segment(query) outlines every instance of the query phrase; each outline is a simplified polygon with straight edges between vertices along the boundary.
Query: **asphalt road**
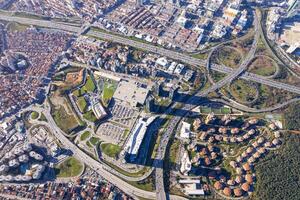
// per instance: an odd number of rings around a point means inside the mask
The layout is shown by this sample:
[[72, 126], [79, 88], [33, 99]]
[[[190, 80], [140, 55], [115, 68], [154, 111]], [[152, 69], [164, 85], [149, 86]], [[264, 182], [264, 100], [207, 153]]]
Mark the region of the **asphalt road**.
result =
[[[175, 117], [172, 118], [165, 131], [162, 137], [161, 142], [158, 149], [158, 153], [156, 159], [159, 160], [164, 160], [167, 148], [169, 141], [173, 134], [177, 124], [181, 121], [181, 117], [178, 116], [183, 116], [188, 113], [191, 109], [200, 104], [199, 100], [201, 97], [205, 97], [210, 93], [216, 90], [221, 88], [232, 81], [236, 78], [240, 76], [240, 74], [246, 70], [249, 64], [253, 58], [257, 48], [257, 44], [259, 36], [258, 25], [258, 19], [255, 14], [255, 19], [254, 23], [255, 29], [255, 36], [251, 48], [246, 57], [241, 64], [238, 69], [234, 70], [230, 73], [224, 78], [207, 89], [203, 91], [200, 91], [189, 99], [186, 103], [183, 109], [182, 109], [176, 111], [180, 113], [175, 113]], [[156, 167], [156, 187], [157, 199], [164, 200], [169, 199], [169, 195], [165, 192], [164, 188], [163, 167]], [[209, 62], [210, 58], [208, 58], [207, 68], [209, 68], [210, 63]], [[209, 56], [212, 56], [211, 52]]]
[[[300, 94], [300, 88], [292, 85], [283, 83], [261, 76], [251, 73], [245, 71], [252, 59], [255, 53], [256, 47], [252, 47], [248, 55], [238, 70], [227, 67], [221, 65], [211, 64], [210, 69], [223, 73], [230, 75], [228, 76], [215, 86], [217, 89], [220, 85], [224, 85], [224, 83], [228, 83], [228, 80], [231, 81], [240, 74], [240, 78], [256, 82], [273, 87], [295, 93]], [[191, 57], [191, 56], [162, 48], [149, 44], [147, 44], [129, 39], [120, 36], [112, 35], [108, 33], [94, 31], [88, 31], [87, 35], [113, 41], [119, 43], [141, 49], [174, 59], [193, 66], [207, 66], [207, 61]]]
[[[76, 157], [99, 173], [106, 179], [114, 184], [125, 192], [133, 196], [141, 196], [145, 198], [156, 199], [166, 199], [166, 195], [164, 189], [162, 162], [159, 162], [164, 159], [166, 147], [175, 127], [179, 122], [182, 116], [184, 115], [196, 105], [200, 103], [199, 98], [206, 96], [211, 92], [223, 87], [223, 86], [239, 76], [244, 79], [257, 82], [281, 89], [300, 94], [300, 88], [291, 85], [285, 84], [256, 75], [247, 72], [243, 73], [253, 57], [256, 49], [257, 38], [256, 37], [250, 51], [246, 58], [238, 69], [236, 70], [223, 66], [212, 64], [210, 69], [229, 74], [225, 78], [203, 92], [197, 94], [189, 99], [183, 109], [177, 110], [176, 116], [171, 119], [162, 138], [161, 142], [158, 149], [157, 160], [155, 163], [156, 167], [156, 186], [157, 190], [156, 193], [144, 191], [134, 187], [116, 176], [113, 175], [103, 168], [103, 165], [93, 159], [80, 150], [77, 146], [68, 140], [57, 126], [49, 113], [44, 113], [48, 119], [50, 124], [54, 131], [57, 138], [64, 144], [73, 151]], [[180, 53], [155, 46], [150, 44], [139, 42], [119, 36], [113, 35], [109, 33], [94, 31], [88, 31], [87, 35], [97, 37], [104, 39], [131, 46], [162, 55], [194, 66], [204, 66], [208, 63], [204, 60], [197, 59], [185, 54]], [[81, 33], [83, 29], [65, 23], [63, 24], [50, 21], [8, 16], [0, 13], [0, 20], [15, 21], [21, 23], [28, 24], [61, 30], [76, 33]], [[172, 196], [172, 199], [180, 199], [180, 197]]]
[[[75, 157], [83, 163], [91, 168], [95, 171], [105, 179], [116, 186], [124, 192], [136, 198], [141, 197], [149, 199], [156, 199], [156, 193], [143, 190], [135, 187], [131, 185], [126, 181], [114, 175], [108, 171], [104, 165], [97, 161], [92, 158], [81, 150], [66, 137], [61, 129], [57, 126], [50, 113], [49, 110], [40, 108], [34, 108], [32, 107], [28, 110], [34, 110], [43, 113], [48, 121], [48, 125], [50, 126], [51, 130], [54, 135], [64, 146], [72, 151]], [[178, 196], [173, 195], [172, 199], [178, 200], [176, 199], [181, 200], [185, 199], [185, 198]]]
[[[109, 182], [115, 185], [123, 191], [128, 194], [134, 197], [140, 196], [151, 199], [155, 199], [155, 193], [142, 190], [135, 187], [129, 184], [118, 176], [115, 176], [107, 166], [102, 163], [95, 160], [88, 155], [79, 148], [66, 137], [64, 132], [57, 126], [53, 118], [50, 113], [49, 108], [48, 109], [32, 106], [30, 106], [20, 112], [33, 111], [39, 112], [44, 114], [47, 120], [46, 124], [50, 127], [53, 134], [66, 148], [71, 150], [76, 158], [86, 165], [90, 167], [94, 170], [105, 179]], [[176, 199], [185, 199], [175, 196], [173, 197]]]
[[[131, 39], [105, 32], [91, 30], [87, 32], [87, 36], [98, 37], [104, 39], [113, 41], [122, 44], [131, 46], [137, 48], [162, 55], [182, 62], [194, 66], [206, 66], [208, 61], [195, 58], [185, 54], [170, 50], [165, 49], [154, 45], [132, 40]], [[224, 66], [213, 64], [211, 64], [210, 68], [215, 71], [231, 75], [234, 78], [236, 74], [239, 74], [241, 78], [249, 80], [263, 84], [280, 89], [295, 93], [300, 94], [300, 88], [292, 85], [279, 82], [265, 78], [265, 77], [246, 72], [241, 68], [237, 70]], [[81, 27], [73, 26], [71, 24], [55, 22], [55, 21], [40, 20], [20, 17], [10, 16], [6, 14], [0, 13], [0, 20], [9, 21], [14, 21], [19, 23], [32, 25], [61, 30], [79, 34], [83, 32]], [[244, 64], [247, 64], [251, 60], [251, 56], [245, 59]], [[250, 55], [255, 52], [250, 51]], [[227, 83], [227, 80], [222, 81]], [[233, 79], [229, 77], [226, 79]], [[218, 84], [223, 84], [222, 82]]]

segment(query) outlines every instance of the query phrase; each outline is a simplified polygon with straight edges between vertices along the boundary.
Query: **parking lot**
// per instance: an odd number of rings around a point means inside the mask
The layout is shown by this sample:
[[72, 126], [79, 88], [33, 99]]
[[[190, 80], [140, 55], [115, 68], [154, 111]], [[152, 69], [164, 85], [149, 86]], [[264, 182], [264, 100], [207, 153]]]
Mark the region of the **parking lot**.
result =
[[132, 126], [135, 120], [138, 116], [139, 112], [131, 107], [116, 102], [110, 109], [110, 111], [112, 115], [111, 121], [113, 121], [121, 124], [129, 128]]
[[115, 144], [119, 144], [123, 142], [124, 140], [123, 136], [125, 132], [126, 129], [115, 124], [108, 122], [107, 123], [101, 124], [98, 128], [96, 132], [96, 133], [101, 139], [103, 141]]

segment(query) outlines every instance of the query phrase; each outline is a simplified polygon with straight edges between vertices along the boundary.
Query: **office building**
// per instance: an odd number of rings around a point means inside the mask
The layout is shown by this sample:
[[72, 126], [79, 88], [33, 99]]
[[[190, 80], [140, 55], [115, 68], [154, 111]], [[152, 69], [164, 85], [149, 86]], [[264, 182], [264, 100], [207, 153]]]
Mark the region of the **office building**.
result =
[[155, 117], [151, 117], [147, 119], [140, 118], [133, 129], [125, 146], [124, 150], [126, 153], [127, 160], [131, 162], [134, 162], [138, 156], [139, 151], [141, 147], [141, 145], [144, 139], [146, 133], [150, 124], [157, 118]]

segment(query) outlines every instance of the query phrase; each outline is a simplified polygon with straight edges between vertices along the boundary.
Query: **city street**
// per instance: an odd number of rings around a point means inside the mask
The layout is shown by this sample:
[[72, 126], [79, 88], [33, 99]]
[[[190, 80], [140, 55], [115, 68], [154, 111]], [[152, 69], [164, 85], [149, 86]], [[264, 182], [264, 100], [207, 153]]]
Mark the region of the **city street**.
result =
[[[206, 60], [197, 59], [190, 56], [186, 54], [173, 51], [160, 47], [145, 43], [132, 40], [125, 37], [120, 36], [106, 32], [105, 32], [91, 30], [86, 33], [87, 36], [97, 37], [100, 39], [110, 40], [111, 41], [141, 49], [174, 59], [190, 65], [198, 67], [207, 65]], [[243, 73], [247, 65], [252, 59], [254, 55], [254, 48], [252, 48], [244, 62], [241, 68], [235, 71], [234, 69], [227, 67], [219, 65], [213, 64], [210, 67], [210, 69], [223, 73], [233, 75], [225, 79], [232, 80], [232, 77], [237, 74], [239, 74], [241, 78], [263, 84], [280, 89], [281, 89], [298, 94], [300, 94], [300, 88], [295, 86], [268, 79], [262, 76], [247, 72]], [[82, 28], [74, 26], [63, 23], [63, 24], [56, 22], [52, 21], [32, 19], [20, 17], [9, 16], [6, 14], [0, 13], [0, 20], [9, 21], [14, 21], [19, 23], [26, 24], [34, 25], [38, 26], [66, 31], [74, 33], [82, 33]], [[222, 85], [228, 81], [225, 80], [217, 85]]]
[[[161, 120], [171, 113], [172, 116], [163, 132], [151, 170], [140, 177], [133, 177], [127, 176], [100, 161], [94, 159], [82, 150], [66, 137], [66, 135], [57, 125], [51, 115], [49, 104], [46, 109], [31, 106], [21, 111], [29, 110], [33, 110], [44, 114], [48, 122], [47, 123], [55, 137], [67, 148], [71, 150], [76, 158], [99, 174], [105, 179], [116, 186], [121, 190], [135, 198], [142, 197], [148, 199], [154, 199], [165, 200], [167, 199], [176, 200], [187, 199], [179, 196], [170, 195], [166, 192], [164, 176], [166, 172], [163, 166], [168, 145], [181, 119], [193, 109], [206, 101], [206, 97], [211, 93], [222, 88], [236, 79], [241, 78], [248, 81], [251, 81], [279, 89], [285, 90], [293, 93], [300, 94], [300, 88], [296, 86], [284, 83], [255, 74], [247, 72], [247, 68], [253, 60], [258, 47], [258, 41], [262, 30], [259, 24], [260, 17], [255, 16], [254, 25], [255, 35], [250, 50], [245, 57], [237, 69], [233, 69], [222, 65], [212, 64], [210, 59], [213, 49], [207, 60], [198, 59], [186, 54], [170, 50], [150, 44], [130, 39], [124, 36], [113, 34], [106, 31], [92, 29], [88, 26], [84, 25], [81, 27], [74, 26], [71, 24], [39, 19], [12, 16], [0, 12], [0, 20], [17, 22], [23, 24], [31, 25], [70, 32], [77, 36], [84, 34], [89, 37], [97, 38], [107, 40], [140, 49], [173, 59], [190, 65], [196, 67], [205, 67], [209, 70], [211, 70], [226, 74], [226, 77], [204, 90], [196, 92], [183, 103], [181, 109], [176, 109], [176, 103], [167, 110], [164, 114], [160, 116]], [[233, 100], [225, 98], [217, 101], [248, 112], [268, 112], [282, 107], [299, 100], [299, 98], [292, 99], [288, 101], [278, 104], [264, 110], [260, 110], [252, 109], [234, 102]], [[155, 169], [155, 182], [156, 192], [151, 192], [140, 189], [128, 183], [130, 181], [135, 182], [146, 179], [153, 171]], [[78, 63], [73, 63], [75, 65], [95, 70], [99, 69], [86, 65], [82, 65]], [[73, 106], [78, 114], [82, 115], [80, 111], [76, 106], [75, 101], [71, 98]], [[93, 126], [90, 122], [86, 121], [88, 125]]]

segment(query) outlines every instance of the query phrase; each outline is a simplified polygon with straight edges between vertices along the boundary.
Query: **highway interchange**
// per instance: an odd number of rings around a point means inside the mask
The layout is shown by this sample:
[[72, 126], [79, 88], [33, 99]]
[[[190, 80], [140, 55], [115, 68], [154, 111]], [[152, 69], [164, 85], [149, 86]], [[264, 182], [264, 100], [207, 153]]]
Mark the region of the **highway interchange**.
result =
[[[163, 160], [165, 157], [165, 155], [169, 141], [177, 125], [180, 121], [182, 116], [186, 115], [188, 112], [201, 103], [199, 101], [202, 97], [206, 97], [208, 94], [221, 88], [235, 79], [243, 72], [246, 70], [249, 64], [253, 58], [257, 48], [257, 44], [259, 37], [260, 33], [258, 30], [258, 18], [255, 14], [254, 27], [255, 25], [255, 36], [251, 46], [251, 48], [246, 57], [238, 68], [220, 81], [214, 84], [206, 90], [197, 92], [195, 95], [188, 99], [186, 103], [183, 108], [177, 111], [180, 113], [175, 113], [175, 117], [172, 118], [168, 125], [164, 134], [163, 133], [162, 141], [159, 146], [158, 154], [156, 160]], [[161, 200], [169, 199], [168, 194], [164, 190], [163, 167], [156, 167], [156, 185], [157, 199], [163, 199]], [[209, 68], [210, 62], [209, 61], [212, 54], [210, 53], [208, 58], [208, 62], [206, 64], [207, 68]]]
[[[100, 39], [103, 39], [130, 46], [147, 51], [159, 54], [168, 57], [172, 59], [177, 60], [190, 65], [198, 67], [207, 65], [207, 60], [198, 59], [186, 54], [177, 52], [153, 45], [137, 41], [124, 37], [110, 33], [102, 31], [89, 30], [86, 34], [87, 36], [96, 37]], [[239, 77], [243, 79], [252, 81], [266, 85], [298, 94], [300, 94], [300, 88], [292, 85], [283, 83], [269, 79], [265, 77], [254, 74], [253, 73], [243, 72], [246, 70], [242, 67], [237, 70], [221, 65], [211, 64], [209, 69], [231, 75], [227, 79], [232, 80], [231, 76], [234, 77], [238, 74], [240, 75]], [[25, 18], [21, 17], [11, 16], [6, 13], [0, 13], [0, 20], [17, 22], [22, 24], [26, 24], [48, 28], [71, 32], [74, 33], [83, 33], [83, 28], [76, 26], [72, 26], [71, 24], [45, 20]], [[244, 61], [244, 65], [250, 62], [254, 55], [255, 51], [251, 50], [248, 55], [248, 56]], [[223, 80], [224, 83], [228, 80]], [[86, 26], [84, 28], [86, 31]]]
[[[198, 100], [232, 81], [238, 77], [281, 89], [300, 94], [300, 88], [295, 86], [282, 83], [259, 76], [245, 71], [253, 58], [256, 50], [258, 37], [257, 20], [255, 20], [255, 29], [257, 33], [253, 42], [251, 49], [239, 68], [235, 70], [221, 65], [211, 64], [205, 60], [198, 59], [185, 54], [169, 50], [149, 44], [147, 44], [105, 32], [91, 30], [87, 32], [88, 36], [96, 37], [112, 41], [162, 55], [188, 64], [194, 66], [207, 66], [211, 69], [228, 75], [223, 79], [204, 91], [199, 92], [194, 96], [188, 99], [183, 108], [177, 110], [173, 113], [174, 117], [169, 121], [163, 135], [157, 151], [156, 160], [154, 163], [156, 180], [156, 192], [150, 192], [139, 189], [131, 185], [122, 179], [109, 172], [104, 165], [90, 157], [82, 151], [65, 136], [62, 131], [58, 128], [51, 115], [49, 110], [44, 109], [36, 110], [44, 113], [55, 136], [67, 147], [73, 151], [74, 155], [84, 163], [89, 166], [110, 182], [120, 188], [120, 189], [136, 198], [140, 197], [152, 199], [158, 199], [162, 200], [170, 198], [168, 194], [165, 193], [164, 186], [163, 169], [162, 164], [165, 157], [167, 146], [174, 130], [182, 117], [196, 106], [202, 102]], [[44, 20], [31, 19], [27, 18], [10, 16], [6, 14], [0, 13], [0, 20], [13, 21], [25, 24], [27, 24], [66, 31], [74, 33], [83, 33], [82, 28], [70, 25], [66, 23], [62, 23]], [[183, 199], [185, 198], [171, 195], [171, 199]]]

